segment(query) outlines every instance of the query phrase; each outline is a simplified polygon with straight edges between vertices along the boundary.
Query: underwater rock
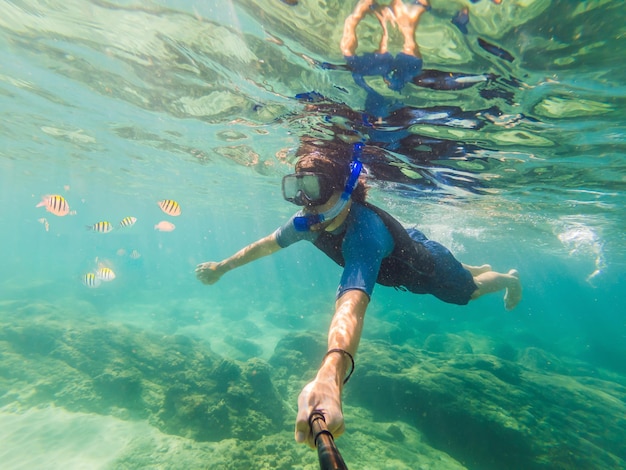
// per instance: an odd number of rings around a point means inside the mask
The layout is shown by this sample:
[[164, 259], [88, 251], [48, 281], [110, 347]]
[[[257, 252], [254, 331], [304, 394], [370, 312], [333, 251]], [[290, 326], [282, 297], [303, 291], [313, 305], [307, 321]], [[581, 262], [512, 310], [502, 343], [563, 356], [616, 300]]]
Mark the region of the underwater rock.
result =
[[215, 441], [229, 438], [252, 439], [282, 426], [284, 410], [271, 379], [269, 366], [258, 358], [241, 366], [212, 352], [206, 344], [181, 335], [165, 335], [152, 333], [133, 327], [77, 318], [62, 323], [47, 315], [25, 318], [3, 315], [0, 325], [0, 384], [4, 390], [24, 391], [0, 397], [3, 404], [10, 400], [25, 406], [52, 405], [65, 407], [69, 410], [117, 416], [121, 418], [146, 418], [163, 431], [199, 441]]
[[8, 325], [0, 331], [0, 340], [5, 340], [11, 343], [16, 350], [23, 354], [28, 355], [36, 354], [47, 355], [56, 347], [56, 338], [45, 325], [36, 324], [26, 324], [18, 326]]
[[393, 344], [402, 344], [421, 345], [430, 334], [437, 333], [440, 327], [438, 322], [427, 319], [420, 315], [413, 312], [393, 309], [386, 309], [375, 317], [373, 316], [368, 319], [368, 327], [364, 333], [364, 338], [388, 341]]
[[283, 367], [295, 372], [300, 373], [307, 369], [317, 367], [322, 359], [326, 351], [326, 338], [322, 335], [314, 335], [310, 333], [289, 333], [277, 343], [274, 353], [269, 361], [271, 365], [278, 368]]
[[166, 390], [163, 406], [159, 411], [158, 418], [162, 428], [166, 432], [183, 436], [198, 441], [218, 441], [232, 436], [231, 426], [232, 426], [231, 418], [227, 404], [224, 399], [215, 399], [211, 396], [193, 389], [186, 384], [174, 384]]
[[504, 343], [497, 343], [493, 348], [493, 354], [499, 358], [511, 361], [515, 361], [517, 359], [518, 353], [517, 351], [511, 344], [502, 342]]
[[262, 349], [259, 345], [254, 342], [244, 338], [228, 335], [224, 338], [227, 343], [238, 351], [242, 353], [245, 358], [259, 357], [262, 353]]
[[518, 362], [529, 369], [537, 371], [557, 371], [564, 374], [566, 371], [560, 360], [555, 356], [542, 349], [534, 347], [527, 347], [521, 353]]
[[141, 395], [142, 391], [142, 383], [140, 375], [137, 370], [121, 368], [112, 368], [93, 378], [94, 389], [103, 399], [112, 403], [133, 403], [132, 408], [140, 408], [142, 405]]
[[228, 384], [235, 381], [239, 379], [241, 375], [241, 368], [233, 361], [229, 359], [222, 359], [222, 360], [217, 362], [217, 363], [212, 370], [210, 376], [214, 378], [221, 386], [218, 388], [224, 388], [225, 391], [228, 386]]
[[457, 358], [453, 358], [449, 361], [449, 365], [454, 368], [489, 372], [495, 377], [510, 384], [516, 385], [520, 383], [521, 369], [518, 365], [512, 362], [503, 360], [495, 356], [484, 354], [479, 355], [474, 355], [467, 357]]
[[[79, 317], [68, 320], [66, 313], [55, 311], [52, 315], [34, 314], [26, 317], [3, 311], [0, 319], [0, 405], [14, 409], [62, 407], [69, 411], [138, 421], [157, 427], [172, 446], [154, 443], [147, 447], [134, 437], [128, 448], [134, 451], [115, 464], [115, 468], [141, 468], [163, 463], [162, 468], [269, 468], [284, 469], [317, 467], [315, 453], [293, 441], [294, 410], [288, 410], [283, 403], [295, 403], [302, 386], [311, 378], [327, 348], [324, 333], [289, 334], [280, 340], [269, 363], [257, 358], [242, 362], [218, 356], [204, 343], [184, 336], [155, 334], [137, 328]], [[555, 358], [537, 348], [520, 349], [518, 362], [487, 354], [436, 352], [381, 340], [364, 340], [357, 357], [355, 374], [345, 389], [344, 412], [350, 417], [349, 434], [339, 442], [341, 452], [351, 468], [405, 468], [546, 470], [557, 468], [626, 468], [626, 445], [623, 436], [626, 431], [626, 388], [608, 375], [561, 358], [558, 370], [544, 366]], [[462, 335], [433, 335], [429, 342], [432, 349], [466, 350]]]
[[400, 427], [394, 424], [391, 424], [387, 429], [387, 433], [395, 439], [395, 441], [400, 442], [404, 441], [406, 438]]
[[351, 403], [367, 407], [381, 420], [402, 420], [419, 428], [434, 446], [444, 451], [469, 468], [543, 470], [557, 468], [626, 468], [626, 442], [623, 438], [626, 427], [626, 387], [596, 379], [558, 374], [552, 372], [528, 369], [519, 364], [488, 355], [432, 353], [415, 349], [364, 343], [361, 348], [357, 369], [348, 388]]
[[471, 354], [473, 351], [469, 342], [464, 338], [458, 335], [446, 333], [441, 334], [432, 334], [427, 337], [424, 343], [424, 349], [433, 352], [438, 352], [452, 354]]

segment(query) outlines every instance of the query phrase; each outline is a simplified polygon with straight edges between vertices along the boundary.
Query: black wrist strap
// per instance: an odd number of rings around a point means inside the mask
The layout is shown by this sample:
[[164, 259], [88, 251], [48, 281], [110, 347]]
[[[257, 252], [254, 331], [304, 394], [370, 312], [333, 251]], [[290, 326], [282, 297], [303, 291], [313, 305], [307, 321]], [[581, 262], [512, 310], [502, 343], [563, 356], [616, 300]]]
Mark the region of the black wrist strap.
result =
[[353, 356], [347, 351], [343, 349], [339, 348], [335, 348], [328, 350], [324, 357], [322, 361], [322, 363], [325, 361], [326, 357], [332, 353], [340, 353], [344, 355], [348, 356], [351, 362], [351, 368], [349, 372], [343, 382], [344, 386], [348, 381], [353, 373], [355, 368], [355, 364]]

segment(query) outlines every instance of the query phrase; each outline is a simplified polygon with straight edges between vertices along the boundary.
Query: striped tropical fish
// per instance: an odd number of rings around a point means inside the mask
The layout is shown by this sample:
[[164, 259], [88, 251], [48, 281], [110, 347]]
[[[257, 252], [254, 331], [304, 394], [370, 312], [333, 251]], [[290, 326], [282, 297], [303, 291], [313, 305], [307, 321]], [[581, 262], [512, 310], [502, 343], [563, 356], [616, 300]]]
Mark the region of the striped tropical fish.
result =
[[166, 232], [170, 232], [174, 230], [175, 230], [176, 226], [172, 223], [168, 221], [160, 221], [159, 223], [154, 226], [154, 230], [159, 231]]
[[85, 286], [89, 288], [96, 288], [100, 286], [101, 280], [97, 277], [95, 273], [91, 272], [84, 274], [83, 279], [82, 281]]
[[41, 202], [36, 205], [36, 207], [45, 207], [47, 211], [57, 216], [64, 216], [70, 213], [69, 205], [63, 196], [59, 195], [47, 195], [43, 196]]
[[162, 211], [171, 216], [179, 216], [181, 213], [181, 208], [178, 202], [171, 200], [168, 199], [164, 200], [158, 201], [158, 204]]
[[98, 279], [102, 281], [109, 282], [115, 279], [117, 277], [116, 276], [114, 272], [111, 268], [103, 266], [102, 266], [97, 269], [97, 270], [95, 274]]
[[123, 218], [120, 223], [120, 227], [125, 228], [133, 226], [136, 222], [138, 220], [134, 217], [130, 216]]
[[100, 221], [90, 226], [86, 226], [87, 229], [95, 232], [102, 233], [108, 233], [112, 231], [113, 227], [111, 223], [107, 221]]

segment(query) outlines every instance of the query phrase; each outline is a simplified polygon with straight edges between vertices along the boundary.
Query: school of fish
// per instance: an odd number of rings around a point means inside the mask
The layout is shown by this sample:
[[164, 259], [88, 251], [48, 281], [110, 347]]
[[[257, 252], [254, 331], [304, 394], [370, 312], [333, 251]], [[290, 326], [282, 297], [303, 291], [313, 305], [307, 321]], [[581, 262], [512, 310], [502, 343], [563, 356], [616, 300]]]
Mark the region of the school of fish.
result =
[[[94, 270], [84, 273], [81, 277], [81, 281], [84, 286], [90, 289], [98, 288], [104, 283], [112, 282], [117, 276], [110, 263], [99, 262], [96, 258], [96, 266]], [[42, 207], [51, 214], [60, 217], [77, 214], [75, 210], [71, 210], [68, 202], [62, 195], [56, 194], [43, 195], [41, 201], [34, 207], [38, 208]], [[181, 206], [177, 201], [170, 199], [157, 200], [157, 204], [164, 213], [173, 217], [181, 216], [182, 211]], [[104, 234], [112, 232], [115, 228], [113, 224], [107, 220], [101, 220], [86, 226], [87, 230], [97, 233]], [[116, 226], [122, 230], [132, 228], [139, 220], [133, 216], [125, 216]], [[167, 220], [163, 220], [154, 225], [154, 230], [164, 232], [172, 232], [177, 227]], [[138, 260], [142, 255], [134, 248], [128, 255], [124, 249], [117, 250], [118, 256], [127, 256], [133, 260]], [[43, 217], [36, 220], [44, 226], [46, 232], [50, 232], [50, 222]], [[64, 188], [69, 191], [69, 186]]]

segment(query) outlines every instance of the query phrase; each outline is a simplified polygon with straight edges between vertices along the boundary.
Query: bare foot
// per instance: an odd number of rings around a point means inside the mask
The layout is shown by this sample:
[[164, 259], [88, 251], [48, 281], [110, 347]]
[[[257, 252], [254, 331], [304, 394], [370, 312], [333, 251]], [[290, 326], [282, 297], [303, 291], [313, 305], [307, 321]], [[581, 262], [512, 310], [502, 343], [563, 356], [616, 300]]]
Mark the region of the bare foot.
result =
[[522, 296], [522, 288], [521, 284], [519, 280], [519, 274], [517, 270], [513, 269], [508, 272], [509, 277], [511, 275], [511, 281], [507, 289], [504, 297], [504, 301], [506, 310], [510, 310], [514, 309], [521, 300]]

